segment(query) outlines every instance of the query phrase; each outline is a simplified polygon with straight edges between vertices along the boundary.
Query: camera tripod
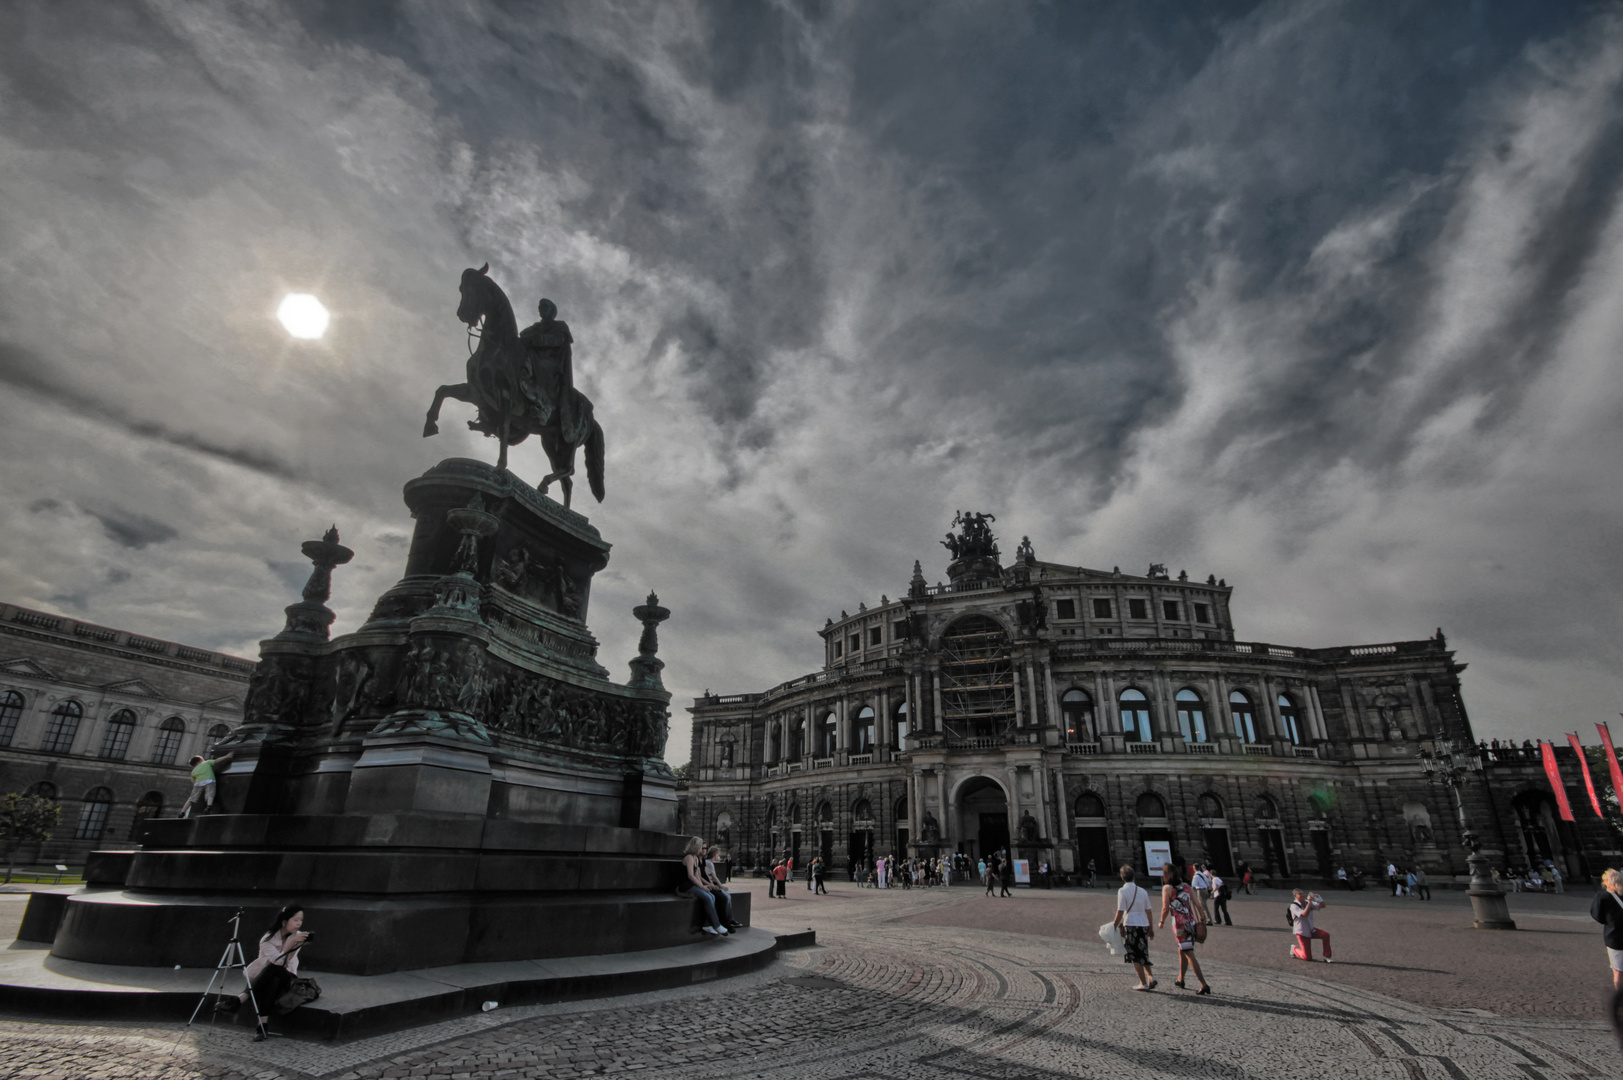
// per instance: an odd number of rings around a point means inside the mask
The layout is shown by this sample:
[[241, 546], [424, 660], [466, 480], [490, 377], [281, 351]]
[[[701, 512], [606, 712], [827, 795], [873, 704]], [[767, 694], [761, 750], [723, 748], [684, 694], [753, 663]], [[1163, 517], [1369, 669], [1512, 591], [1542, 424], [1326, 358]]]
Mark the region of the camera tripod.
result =
[[[219, 996], [223, 1000], [226, 995], [226, 985], [229, 971], [242, 969], [249, 1005], [254, 1009], [259, 1041], [274, 1034], [267, 1030], [261, 1018], [263, 1013], [258, 1006], [251, 980], [246, 975], [247, 964], [240, 941], [240, 923], [244, 909], [238, 908], [228, 921], [232, 931], [231, 939], [224, 949], [207, 986], [181, 1034], [182, 1038], [209, 1002], [210, 997], [215, 994], [215, 984], [219, 982]], [[211, 1010], [209, 1023], [212, 1027], [214, 1014]]]

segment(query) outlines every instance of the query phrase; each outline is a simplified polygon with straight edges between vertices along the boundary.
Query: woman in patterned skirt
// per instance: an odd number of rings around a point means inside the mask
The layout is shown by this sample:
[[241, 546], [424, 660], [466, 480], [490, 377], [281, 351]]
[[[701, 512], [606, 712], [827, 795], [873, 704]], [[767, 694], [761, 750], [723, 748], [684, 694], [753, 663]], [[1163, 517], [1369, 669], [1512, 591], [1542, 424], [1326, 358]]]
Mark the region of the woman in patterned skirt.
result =
[[1149, 942], [1155, 935], [1150, 923], [1150, 901], [1148, 892], [1135, 883], [1135, 871], [1129, 864], [1120, 867], [1120, 876], [1124, 884], [1118, 894], [1118, 905], [1113, 922], [1120, 931], [1123, 941], [1124, 961], [1133, 965], [1141, 983], [1133, 989], [1144, 991], [1153, 990], [1158, 983], [1153, 976], [1152, 965], [1149, 955]]

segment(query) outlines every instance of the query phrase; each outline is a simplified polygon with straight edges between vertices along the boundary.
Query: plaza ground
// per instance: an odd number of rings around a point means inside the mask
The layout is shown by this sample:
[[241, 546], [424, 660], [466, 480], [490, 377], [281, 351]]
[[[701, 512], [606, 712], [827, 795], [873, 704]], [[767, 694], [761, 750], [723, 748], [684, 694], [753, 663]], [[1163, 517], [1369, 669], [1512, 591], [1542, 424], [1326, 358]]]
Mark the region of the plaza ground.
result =
[[[978, 887], [882, 892], [831, 881], [831, 895], [814, 897], [795, 882], [786, 901], [768, 900], [761, 880], [736, 883], [754, 892], [755, 924], [780, 932], [816, 928], [819, 946], [785, 953], [769, 967], [743, 977], [633, 997], [506, 1009], [339, 1045], [289, 1039], [254, 1045], [245, 1028], [183, 1029], [181, 1023], [79, 1024], [0, 1019], [0, 1075], [39, 1077], [306, 1077], [341, 1080], [381, 1077], [576, 1077], [652, 1071], [663, 1077], [905, 1078], [920, 1077], [1169, 1077], [1298, 1078], [1305, 1074], [1416, 1079], [1614, 1077], [1623, 1063], [1616, 1039], [1600, 1018], [1608, 986], [1598, 928], [1587, 919], [1588, 894], [1512, 896], [1511, 909], [1523, 929], [1510, 934], [1473, 931], [1463, 894], [1439, 892], [1430, 904], [1371, 892], [1332, 895], [1320, 923], [1333, 934], [1336, 963], [1311, 965], [1288, 959], [1283, 892], [1267, 892], [1233, 901], [1234, 927], [1216, 927], [1200, 954], [1216, 994], [1201, 999], [1171, 986], [1177, 968], [1169, 934], [1151, 946], [1162, 982], [1153, 994], [1132, 992], [1132, 973], [1095, 938], [1114, 905], [1108, 890], [1018, 890], [1013, 898], [985, 898]], [[21, 898], [0, 895], [0, 933], [14, 933]]]

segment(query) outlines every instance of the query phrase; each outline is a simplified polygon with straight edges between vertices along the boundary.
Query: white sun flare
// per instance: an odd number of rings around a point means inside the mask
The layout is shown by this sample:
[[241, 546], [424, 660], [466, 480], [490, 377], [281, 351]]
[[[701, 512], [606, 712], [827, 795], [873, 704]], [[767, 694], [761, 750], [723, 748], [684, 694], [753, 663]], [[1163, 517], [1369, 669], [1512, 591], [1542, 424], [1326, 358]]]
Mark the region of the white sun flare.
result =
[[329, 313], [316, 296], [306, 293], [290, 293], [281, 302], [277, 310], [277, 317], [291, 337], [307, 340], [320, 339], [326, 332], [329, 322]]

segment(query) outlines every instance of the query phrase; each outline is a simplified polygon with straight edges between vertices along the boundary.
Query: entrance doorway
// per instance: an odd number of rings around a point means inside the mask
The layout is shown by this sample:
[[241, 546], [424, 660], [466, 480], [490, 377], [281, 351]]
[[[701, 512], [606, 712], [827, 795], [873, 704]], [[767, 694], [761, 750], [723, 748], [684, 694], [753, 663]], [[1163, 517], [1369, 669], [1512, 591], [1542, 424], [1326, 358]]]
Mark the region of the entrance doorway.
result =
[[856, 830], [850, 833], [848, 853], [853, 867], [861, 865], [872, 860], [873, 854], [873, 832], [869, 830]]
[[979, 818], [978, 840], [980, 856], [988, 856], [993, 853], [1007, 848], [1009, 844], [1008, 813], [980, 813]]
[[823, 861], [825, 872], [832, 867], [833, 846], [834, 834], [832, 830], [823, 830], [820, 835], [820, 849], [819, 853]]
[[960, 790], [958, 801], [959, 808], [958, 835], [968, 840], [966, 854], [972, 858], [983, 858], [1009, 843], [1009, 822], [1008, 805], [1003, 788], [995, 781], [987, 777], [981, 776], [968, 780]]
[[1111, 857], [1107, 828], [1103, 827], [1078, 827], [1076, 831], [1078, 850], [1078, 868], [1082, 873], [1086, 874], [1089, 863], [1093, 863], [1095, 873], [1100, 881], [1107, 882], [1114, 876], [1117, 867]]
[[1229, 830], [1225, 827], [1204, 827], [1202, 831], [1204, 844], [1211, 867], [1222, 877], [1226, 879], [1234, 875], [1232, 852], [1229, 840]]
[[1274, 876], [1288, 876], [1290, 872], [1286, 856], [1282, 829], [1265, 827], [1260, 830], [1260, 838], [1264, 853], [1265, 871]]
[[1326, 881], [1332, 880], [1333, 870], [1332, 861], [1332, 852], [1329, 832], [1325, 829], [1311, 829], [1310, 836], [1314, 849], [1320, 877]]

